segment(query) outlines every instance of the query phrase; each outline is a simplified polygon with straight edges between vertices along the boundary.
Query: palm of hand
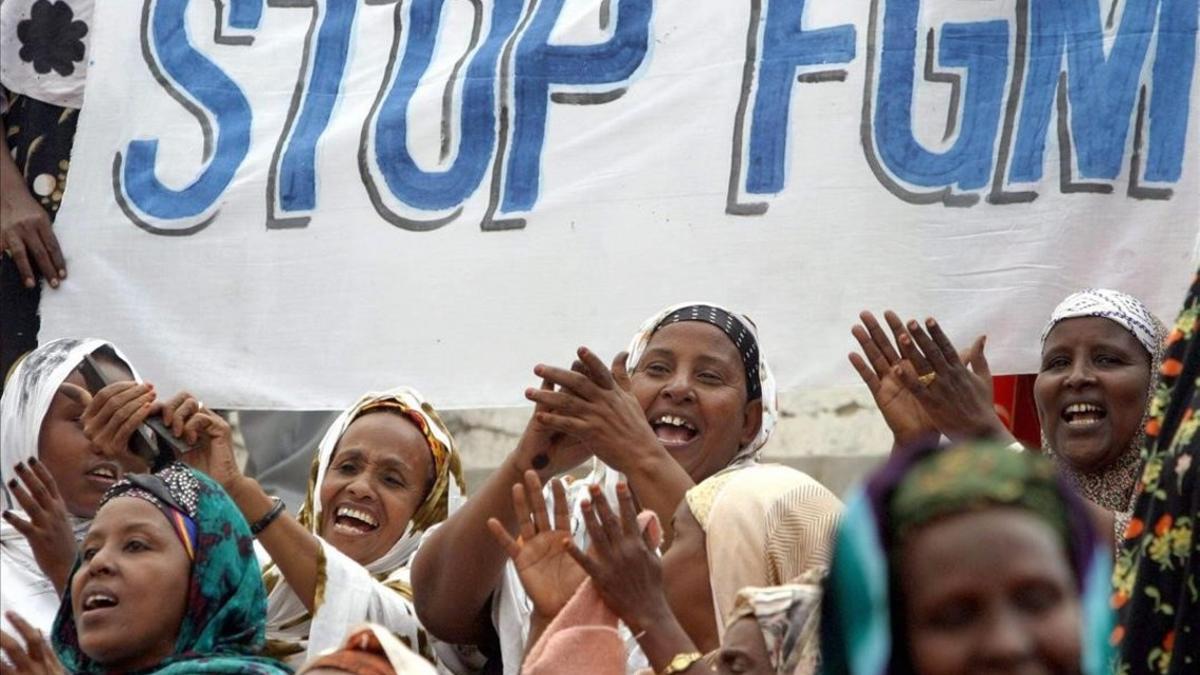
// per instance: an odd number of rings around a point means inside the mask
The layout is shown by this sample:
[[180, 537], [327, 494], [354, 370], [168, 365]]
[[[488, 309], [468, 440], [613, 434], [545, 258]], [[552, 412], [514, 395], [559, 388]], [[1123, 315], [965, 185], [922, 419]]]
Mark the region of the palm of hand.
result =
[[513, 560], [516, 569], [536, 612], [544, 616], [555, 616], [568, 601], [586, 577], [586, 573], [569, 554], [566, 533], [560, 530], [550, 530], [539, 533], [528, 541], [522, 540], [520, 554]]

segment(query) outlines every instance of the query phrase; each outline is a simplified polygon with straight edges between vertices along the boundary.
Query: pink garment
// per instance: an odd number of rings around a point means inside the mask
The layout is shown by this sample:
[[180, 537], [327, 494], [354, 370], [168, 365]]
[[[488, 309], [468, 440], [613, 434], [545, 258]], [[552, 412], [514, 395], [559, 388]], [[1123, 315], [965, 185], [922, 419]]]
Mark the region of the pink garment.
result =
[[[591, 578], [587, 578], [547, 628], [527, 656], [521, 675], [558, 675], [564, 673], [586, 673], [590, 675], [626, 675], [626, 647], [617, 630], [619, 619], [604, 603]], [[655, 548], [661, 543], [661, 529], [654, 513], [647, 510], [638, 515], [638, 521], [643, 531], [648, 531]]]

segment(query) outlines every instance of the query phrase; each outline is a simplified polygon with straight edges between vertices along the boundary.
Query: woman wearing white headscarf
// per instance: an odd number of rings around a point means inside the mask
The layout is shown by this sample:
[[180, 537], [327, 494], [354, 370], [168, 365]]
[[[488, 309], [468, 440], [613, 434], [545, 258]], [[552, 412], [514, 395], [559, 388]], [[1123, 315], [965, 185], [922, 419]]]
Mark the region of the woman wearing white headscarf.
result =
[[[583, 549], [589, 544], [579, 507], [591, 489], [599, 489], [614, 502], [617, 482], [625, 479], [643, 506], [657, 513], [665, 526], [688, 488], [718, 472], [754, 464], [774, 427], [777, 411], [775, 382], [759, 345], [753, 322], [711, 303], [685, 303], [668, 307], [643, 323], [626, 354], [618, 355], [610, 368], [586, 347], [578, 351], [579, 360], [570, 370], [538, 364], [533, 373], [543, 379], [542, 388], [525, 391], [537, 407], [517, 448], [464, 508], [430, 535], [413, 564], [418, 607], [425, 624], [443, 639], [476, 644], [488, 643], [496, 634], [506, 675], [518, 672], [527, 648], [574, 591], [584, 576], [562, 547], [562, 532], [542, 531], [550, 549], [541, 563], [562, 566], [556, 583], [531, 590], [522, 584], [521, 574], [534, 566], [538, 545], [526, 546], [527, 555], [511, 564], [503, 546], [489, 544], [488, 520], [511, 531], [515, 526], [513, 484], [545, 482], [592, 459], [589, 475], [566, 485], [563, 498], [572, 539]], [[629, 672], [645, 665], [645, 658], [635, 646], [629, 653]], [[544, 497], [553, 504], [553, 491], [547, 487]]]
[[[66, 338], [49, 342], [25, 356], [14, 366], [0, 402], [0, 491], [5, 516], [0, 527], [0, 612], [17, 612], [36, 628], [49, 632], [59, 605], [59, 591], [74, 560], [76, 543], [83, 537], [107, 487], [121, 479], [126, 471], [147, 469], [145, 463], [129, 451], [128, 443], [133, 430], [152, 413], [154, 395], [150, 386], [126, 382], [111, 385], [92, 397], [77, 369], [85, 356], [101, 351], [127, 369], [134, 381], [141, 383], [128, 361], [114, 346], [102, 340]], [[13, 632], [3, 617], [5, 631]], [[115, 404], [105, 411], [104, 402]], [[47, 491], [36, 499], [42, 487]]]
[[364, 622], [379, 624], [395, 634], [413, 650], [445, 671], [459, 672], [475, 667], [472, 653], [428, 638], [413, 610], [409, 563], [426, 529], [444, 519], [465, 499], [460, 457], [449, 432], [432, 407], [414, 389], [398, 388], [365, 395], [339, 416], [325, 434], [313, 463], [306, 499], [295, 519], [286, 513], [280, 500], [269, 498], [257, 483], [235, 471], [225, 426], [211, 435], [219, 435], [223, 442], [209, 444], [185, 458], [216, 477], [233, 496], [271, 560], [263, 570], [268, 592], [267, 634], [269, 654], [297, 666], [338, 645], [351, 627]]
[[[1051, 455], [1089, 501], [1111, 514], [1118, 543], [1128, 521], [1134, 489], [1140, 468], [1150, 397], [1157, 379], [1167, 331], [1141, 300], [1110, 289], [1088, 289], [1068, 296], [1055, 308], [1041, 335], [1042, 358], [1033, 392], [1043, 434], [1042, 450]], [[934, 319], [927, 320], [925, 328], [912, 320], [905, 326], [890, 311], [887, 318], [899, 345], [898, 355], [875, 325], [870, 338], [855, 332], [874, 370], [867, 370], [865, 363], [855, 363], [894, 430], [906, 420], [959, 441], [987, 435], [1011, 443], [1014, 450], [1023, 448], [1004, 426], [992, 406], [990, 386], [981, 351], [977, 356], [985, 375], [969, 372]], [[909, 393], [907, 406], [901, 396], [886, 401], [880, 394], [889, 378], [891, 387], [900, 386]]]

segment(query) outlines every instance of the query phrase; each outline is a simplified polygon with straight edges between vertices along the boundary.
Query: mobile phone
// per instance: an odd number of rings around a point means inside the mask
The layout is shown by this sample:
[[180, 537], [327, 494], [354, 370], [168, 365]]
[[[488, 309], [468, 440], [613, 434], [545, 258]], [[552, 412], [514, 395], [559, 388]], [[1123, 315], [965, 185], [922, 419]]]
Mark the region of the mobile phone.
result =
[[[159, 417], [148, 418], [135, 432], [130, 441], [132, 451], [143, 459], [154, 468], [158, 468], [172, 461], [190, 449], [183, 440], [173, 435]], [[106, 375], [102, 366], [89, 354], [84, 357], [79, 367], [80, 372], [93, 395], [117, 379]]]

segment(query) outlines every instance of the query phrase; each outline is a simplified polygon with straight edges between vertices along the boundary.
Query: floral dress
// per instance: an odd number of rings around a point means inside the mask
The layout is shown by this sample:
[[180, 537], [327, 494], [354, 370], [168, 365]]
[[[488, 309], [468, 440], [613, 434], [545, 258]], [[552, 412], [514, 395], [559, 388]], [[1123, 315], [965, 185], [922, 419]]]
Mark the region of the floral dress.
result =
[[1112, 604], [1120, 616], [1110, 641], [1119, 649], [1117, 675], [1153, 674], [1174, 675], [1200, 672], [1200, 537], [1194, 535], [1200, 508], [1197, 473], [1200, 462], [1200, 418], [1196, 413], [1200, 398], [1200, 273], [1199, 269], [1181, 314], [1168, 338], [1166, 356], [1161, 367], [1162, 379], [1151, 405], [1152, 415], [1145, 432], [1152, 441], [1138, 490], [1134, 516], [1126, 531], [1124, 544], [1115, 564]]

